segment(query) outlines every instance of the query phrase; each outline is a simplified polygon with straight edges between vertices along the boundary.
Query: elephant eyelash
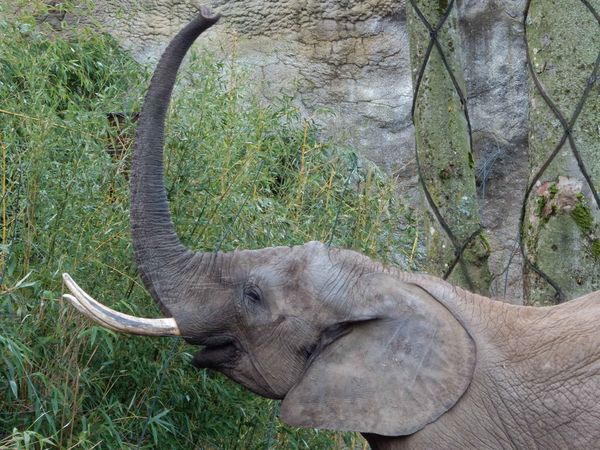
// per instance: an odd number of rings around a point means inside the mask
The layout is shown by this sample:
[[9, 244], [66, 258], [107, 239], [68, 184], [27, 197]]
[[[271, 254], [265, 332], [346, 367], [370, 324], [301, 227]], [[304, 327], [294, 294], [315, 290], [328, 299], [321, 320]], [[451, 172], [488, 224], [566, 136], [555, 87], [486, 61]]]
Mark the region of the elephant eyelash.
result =
[[260, 304], [262, 301], [260, 293], [255, 289], [253, 288], [247, 288], [244, 292], [244, 297], [252, 303], [255, 304]]

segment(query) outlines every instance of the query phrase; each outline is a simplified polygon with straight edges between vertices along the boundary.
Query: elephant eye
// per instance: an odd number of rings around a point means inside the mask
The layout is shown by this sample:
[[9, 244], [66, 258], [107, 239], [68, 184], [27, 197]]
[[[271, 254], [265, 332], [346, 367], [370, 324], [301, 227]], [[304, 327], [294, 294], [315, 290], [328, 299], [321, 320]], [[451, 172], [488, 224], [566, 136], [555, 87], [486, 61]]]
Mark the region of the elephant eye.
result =
[[257, 289], [253, 287], [250, 287], [245, 289], [244, 294], [245, 300], [249, 303], [255, 305], [257, 305], [261, 303], [261, 298], [260, 294]]

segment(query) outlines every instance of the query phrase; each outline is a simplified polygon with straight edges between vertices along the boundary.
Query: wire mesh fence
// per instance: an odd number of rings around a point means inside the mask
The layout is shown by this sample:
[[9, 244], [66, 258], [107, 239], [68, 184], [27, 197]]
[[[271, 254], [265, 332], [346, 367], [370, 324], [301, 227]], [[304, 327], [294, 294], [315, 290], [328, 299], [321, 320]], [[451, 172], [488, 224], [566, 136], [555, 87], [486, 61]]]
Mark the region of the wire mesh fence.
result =
[[[532, 60], [533, 51], [529, 46], [528, 28], [531, 24], [530, 10], [533, 0], [526, 3], [523, 16], [524, 36], [528, 71], [534, 88], [551, 110], [556, 122], [564, 130], [551, 152], [533, 169], [520, 206], [520, 223], [515, 244], [505, 267], [495, 276], [505, 275], [505, 293], [508, 272], [514, 257], [517, 243], [527, 267], [536, 273], [557, 292], [558, 302], [568, 299], [559, 283], [541, 269], [536, 261], [536, 249], [531, 246], [532, 239], [528, 237], [528, 215], [535, 214], [538, 199], [531, 195], [544, 177], [555, 177], [556, 173], [549, 174], [547, 170], [568, 145], [589, 196], [594, 204], [598, 205], [598, 188], [589, 169], [590, 160], [598, 156], [590, 151], [583, 157], [574, 129], [578, 119], [587, 102], [592, 98], [596, 101], [595, 89], [600, 59], [599, 53], [594, 61], [572, 60], [568, 64], [587, 69], [587, 81], [568, 118], [548, 93]], [[419, 62], [420, 66], [415, 81], [412, 113], [414, 119], [427, 66], [431, 63], [433, 54], [438, 55], [453, 89], [453, 93], [459, 100], [469, 136], [468, 147], [471, 151], [473, 134], [465, 92], [458, 80], [461, 75], [456, 73], [449, 61], [448, 52], [454, 52], [456, 48], [440, 43], [440, 36], [449, 26], [449, 19], [456, 9], [455, 1], [451, 1], [444, 5], [437, 23], [431, 24], [420, 9], [417, 1], [409, 0], [421, 25], [427, 30], [429, 40]], [[481, 224], [461, 239], [457, 238], [458, 227], [450, 222], [452, 217], [458, 214], [459, 205], [450, 201], [453, 209], [448, 210], [441, 195], [431, 192], [432, 186], [431, 179], [437, 175], [425, 175], [424, 168], [429, 162], [423, 160], [417, 147], [416, 158], [422, 192], [437, 224], [443, 231], [453, 249], [453, 258], [441, 275], [447, 280], [459, 266], [466, 275], [467, 287], [473, 289], [473, 280], [464, 261], [465, 251], [483, 229]], [[486, 180], [492, 174], [492, 169], [502, 151], [497, 144], [497, 150], [484, 160], [483, 167], [473, 168], [473, 177], [477, 179], [480, 204], [485, 205]], [[588, 44], [597, 52], [592, 42], [596, 42], [593, 38], [600, 28], [580, 26], [577, 36], [581, 44], [586, 41], [585, 33], [591, 33]], [[582, 5], [589, 16], [598, 24], [598, 14], [591, 2], [584, 0], [573, 2]], [[552, 28], [544, 30], [545, 40], [549, 41], [553, 32]], [[555, 14], [565, 16], [561, 6], [555, 5]], [[591, 245], [595, 244], [594, 234], [590, 232]], [[564, 169], [566, 173], [572, 172], [569, 167]], [[481, 214], [482, 220], [485, 213], [482, 206]], [[428, 155], [429, 159], [440, 157]], [[526, 283], [526, 287], [532, 288], [531, 284]], [[548, 64], [544, 70], [550, 70]], [[531, 162], [533, 168], [537, 163]]]
[[[454, 0], [450, 1], [441, 12], [440, 5], [427, 4], [430, 17], [441, 16], [435, 25], [430, 23], [415, 0], [411, 0], [410, 4], [418, 20], [428, 33], [416, 34], [410, 38], [413, 42], [428, 34], [429, 41], [426, 46], [420, 41], [418, 50], [412, 50], [413, 66], [418, 65], [418, 74], [414, 79], [412, 114], [416, 127], [417, 141], [416, 161], [421, 188], [432, 216], [447, 238], [440, 238], [432, 231], [430, 240], [435, 242], [435, 246], [445, 248], [448, 243], [452, 248], [451, 259], [440, 267], [428, 264], [432, 271], [446, 279], [450, 278], [458, 266], [465, 286], [471, 290], [486, 290], [479, 282], [480, 274], [475, 274], [472, 263], [466, 261], [465, 252], [480, 237], [483, 229], [475, 199], [475, 179], [468, 176], [473, 171], [472, 154], [472, 130], [465, 91], [453, 66], [460, 63], [457, 46], [450, 43], [444, 47], [440, 41], [441, 34], [448, 40], [459, 40], [446, 30], [456, 26], [456, 16], [450, 21], [451, 15], [457, 16]], [[435, 138], [428, 136], [426, 128], [435, 129], [438, 121], [448, 132], [438, 132]], [[432, 95], [433, 85], [447, 84], [438, 92]], [[452, 152], [451, 160], [446, 164], [447, 152]], [[466, 199], [463, 205], [458, 205], [457, 199]], [[447, 250], [438, 249], [445, 259]], [[436, 64], [434, 54], [442, 64]], [[412, 29], [418, 29], [419, 25], [413, 24]], [[428, 247], [429, 253], [433, 253], [432, 247]], [[438, 228], [431, 224], [431, 230]], [[425, 46], [425, 51], [418, 51]], [[453, 199], [448, 201], [449, 194]], [[427, 94], [421, 94], [426, 89]], [[423, 86], [427, 78], [427, 85]]]
[[[587, 193], [597, 209], [600, 204], [598, 193], [598, 183], [594, 181], [589, 168], [598, 156], [595, 152], [587, 152], [587, 162], [581, 150], [581, 136], [586, 132], [582, 130], [576, 131], [576, 125], [586, 104], [590, 101], [597, 79], [600, 62], [600, 51], [591, 43], [598, 42], [594, 37], [600, 30], [600, 17], [590, 2], [583, 0], [556, 8], [551, 13], [549, 9], [545, 14], [556, 15], [559, 22], [569, 16], [576, 17], [577, 12], [583, 13], [591, 19], [592, 26], [587, 28], [583, 27], [583, 17], [578, 17], [575, 23], [568, 23], [580, 27], [576, 33], [571, 27], [569, 34], [577, 38], [570, 41], [574, 48], [569, 55], [557, 55], [563, 60], [562, 69], [567, 64], [577, 68], [580, 77], [585, 83], [578, 99], [575, 93], [570, 94], [576, 102], [562, 105], [562, 109], [552, 97], [540, 76], [544, 71], [556, 71], [556, 66], [551, 69], [550, 65], [560, 65], [560, 61], [544, 61], [542, 68], [532, 59], [541, 54], [542, 47], [549, 44], [549, 35], [559, 30], [545, 30], [541, 48], [531, 48], [528, 29], [535, 28], [531, 15], [532, 8], [538, 2], [529, 0], [524, 11], [524, 29], [528, 71], [536, 92], [541, 97], [552, 113], [553, 117], [543, 119], [551, 126], [557, 125], [563, 130], [555, 145], [550, 140], [543, 144], [543, 151], [547, 156], [537, 157], [533, 152], [533, 144], [539, 141], [539, 134], [530, 133], [532, 147], [531, 177], [525, 193], [521, 208], [519, 241], [522, 255], [528, 267], [553, 288], [560, 303], [573, 297], [573, 292], [565, 293], [566, 286], [562, 285], [558, 278], [562, 278], [559, 270], [550, 275], [547, 269], [542, 270], [540, 263], [535, 261], [537, 249], [529, 231], [532, 226], [531, 216], [549, 215], [553, 214], [552, 209], [548, 214], [538, 210], [544, 196], [533, 195], [544, 178], [552, 183], [551, 189], [557, 189], [548, 196], [555, 197], [561, 184], [552, 182], [559, 176], [577, 176], [569, 165], [558, 161], [559, 154], [563, 159], [568, 152], [575, 159], [579, 177], [587, 187]], [[588, 45], [596, 55], [594, 62], [572, 59], [577, 55], [576, 48]], [[568, 91], [572, 88], [576, 89], [577, 80], [565, 80], [563, 89]], [[550, 170], [552, 163], [560, 164], [562, 173], [557, 175], [557, 169]], [[530, 114], [534, 132], [536, 127], [534, 115]], [[574, 247], [562, 250], [573, 252], [579, 251]], [[556, 209], [558, 201], [554, 201], [549, 207]], [[566, 108], [573, 108], [569, 118], [566, 112]], [[567, 267], [565, 271], [574, 272], [575, 267]], [[554, 96], [564, 96], [554, 89]], [[591, 264], [598, 270], [598, 263], [594, 261]], [[584, 189], [574, 194], [583, 196]], [[597, 104], [597, 95], [593, 95], [593, 102]], [[580, 248], [581, 253], [580, 257], [583, 258], [585, 250]], [[580, 196], [578, 205], [582, 205], [583, 197]], [[560, 264], [550, 263], [556, 268]], [[578, 6], [582, 6], [581, 11], [577, 11]], [[566, 38], [560, 35], [557, 40]]]

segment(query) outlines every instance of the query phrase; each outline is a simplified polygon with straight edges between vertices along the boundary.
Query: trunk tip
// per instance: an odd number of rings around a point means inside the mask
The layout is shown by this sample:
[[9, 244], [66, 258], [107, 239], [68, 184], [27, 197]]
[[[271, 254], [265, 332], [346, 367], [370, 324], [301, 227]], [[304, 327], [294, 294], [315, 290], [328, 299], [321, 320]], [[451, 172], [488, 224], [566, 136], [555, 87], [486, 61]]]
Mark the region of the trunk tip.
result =
[[209, 9], [206, 5], [200, 5], [200, 10], [199, 15], [202, 19], [215, 23], [220, 19], [221, 15], [222, 14], [218, 13], [212, 14]]

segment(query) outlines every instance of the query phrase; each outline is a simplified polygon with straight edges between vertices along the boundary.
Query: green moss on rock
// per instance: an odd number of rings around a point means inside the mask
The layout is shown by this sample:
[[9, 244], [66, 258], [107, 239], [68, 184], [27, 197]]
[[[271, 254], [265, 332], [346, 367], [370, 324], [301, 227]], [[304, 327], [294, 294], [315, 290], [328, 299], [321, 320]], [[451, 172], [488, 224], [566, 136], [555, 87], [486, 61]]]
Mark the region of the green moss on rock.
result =
[[543, 196], [538, 197], [537, 206], [535, 213], [536, 216], [541, 216], [545, 208], [546, 204], [546, 198]]
[[445, 14], [449, 4], [449, 1], [447, 0], [439, 0], [438, 5], [438, 11], [441, 15]]
[[579, 228], [582, 234], [586, 235], [592, 231], [594, 219], [592, 215], [589, 207], [584, 203], [578, 203], [574, 208], [571, 214], [572, 218]]
[[597, 257], [600, 257], [600, 239], [595, 239], [590, 249], [591, 253]]

